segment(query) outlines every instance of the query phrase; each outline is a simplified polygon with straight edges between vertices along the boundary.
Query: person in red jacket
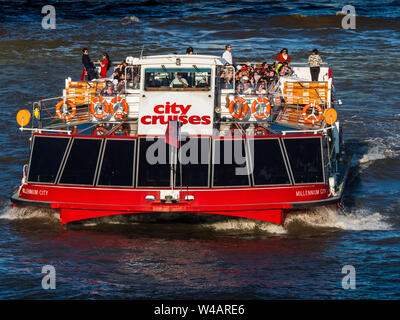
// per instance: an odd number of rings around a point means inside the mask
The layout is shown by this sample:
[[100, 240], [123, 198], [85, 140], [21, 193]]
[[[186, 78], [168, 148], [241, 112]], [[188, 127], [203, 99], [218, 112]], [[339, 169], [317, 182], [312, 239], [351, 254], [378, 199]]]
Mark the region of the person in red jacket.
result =
[[280, 52], [276, 57], [275, 59], [276, 63], [276, 66], [279, 63], [287, 62], [289, 66], [291, 59], [286, 48], [283, 48]]
[[101, 64], [101, 70], [100, 75], [101, 73], [101, 78], [106, 78], [108, 70], [110, 69], [111, 61], [107, 53], [103, 53], [102, 57], [103, 59], [103, 61], [101, 62], [99, 61], [97, 62]]

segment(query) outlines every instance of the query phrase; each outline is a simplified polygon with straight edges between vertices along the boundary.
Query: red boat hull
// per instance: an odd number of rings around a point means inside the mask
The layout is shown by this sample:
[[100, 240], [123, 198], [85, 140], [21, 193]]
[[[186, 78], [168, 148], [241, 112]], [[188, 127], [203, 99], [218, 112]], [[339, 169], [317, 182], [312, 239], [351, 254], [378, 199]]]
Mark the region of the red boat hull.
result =
[[[278, 224], [283, 224], [287, 213], [292, 209], [313, 206], [318, 206], [333, 203], [340, 201], [340, 197], [329, 197], [329, 187], [325, 184], [310, 184], [304, 185], [240, 188], [211, 188], [179, 190], [179, 199], [170, 202], [160, 199], [160, 189], [114, 188], [55, 185], [26, 183], [22, 185], [18, 193], [11, 198], [14, 205], [19, 206], [44, 206], [60, 210], [61, 224], [81, 220], [112, 215], [159, 212], [216, 214], [260, 220]], [[154, 197], [153, 202], [145, 199], [150, 196]], [[191, 200], [185, 200], [189, 195]]]

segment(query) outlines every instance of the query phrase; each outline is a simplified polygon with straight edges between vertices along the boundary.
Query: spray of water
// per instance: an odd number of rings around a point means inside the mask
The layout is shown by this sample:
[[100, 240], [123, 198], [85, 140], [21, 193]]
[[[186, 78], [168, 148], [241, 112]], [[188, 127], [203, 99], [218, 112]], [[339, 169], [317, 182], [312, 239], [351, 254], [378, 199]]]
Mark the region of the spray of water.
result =
[[[358, 208], [352, 211], [343, 210], [332, 207], [319, 207], [307, 210], [289, 213], [283, 226], [262, 221], [246, 219], [229, 218], [219, 221], [200, 223], [201, 226], [218, 232], [223, 231], [242, 233], [256, 233], [282, 235], [287, 234], [296, 226], [296, 233], [303, 228], [307, 229], [311, 228], [316, 229], [355, 230], [390, 230], [393, 226], [388, 222], [386, 217], [377, 212], [372, 212], [364, 208]], [[12, 208], [6, 205], [0, 213], [0, 219], [9, 220], [39, 219], [58, 224], [60, 220], [59, 213], [55, 210], [40, 208]], [[114, 216], [96, 220], [88, 220], [83, 223], [84, 226], [95, 226], [101, 224], [136, 224], [144, 221], [139, 221], [132, 216], [127, 220], [122, 216]], [[193, 223], [199, 223], [199, 221], [194, 220]]]

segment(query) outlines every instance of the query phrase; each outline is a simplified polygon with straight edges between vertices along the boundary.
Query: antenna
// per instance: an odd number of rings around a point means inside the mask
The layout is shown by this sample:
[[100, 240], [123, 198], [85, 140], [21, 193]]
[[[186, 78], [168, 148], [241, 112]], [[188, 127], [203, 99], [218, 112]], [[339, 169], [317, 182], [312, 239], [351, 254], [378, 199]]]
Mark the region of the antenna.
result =
[[140, 55], [140, 59], [142, 59], [144, 48], [144, 43], [142, 46], [141, 54]]

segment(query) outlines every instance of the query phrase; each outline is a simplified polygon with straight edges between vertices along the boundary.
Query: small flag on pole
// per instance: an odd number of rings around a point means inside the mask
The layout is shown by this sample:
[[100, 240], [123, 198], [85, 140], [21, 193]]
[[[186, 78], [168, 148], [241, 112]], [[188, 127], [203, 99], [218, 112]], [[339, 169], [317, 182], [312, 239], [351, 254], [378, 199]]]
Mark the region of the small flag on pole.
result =
[[179, 129], [181, 125], [181, 122], [174, 120], [170, 120], [168, 123], [165, 135], [165, 142], [177, 148], [178, 148], [179, 142], [178, 143], [179, 137]]

